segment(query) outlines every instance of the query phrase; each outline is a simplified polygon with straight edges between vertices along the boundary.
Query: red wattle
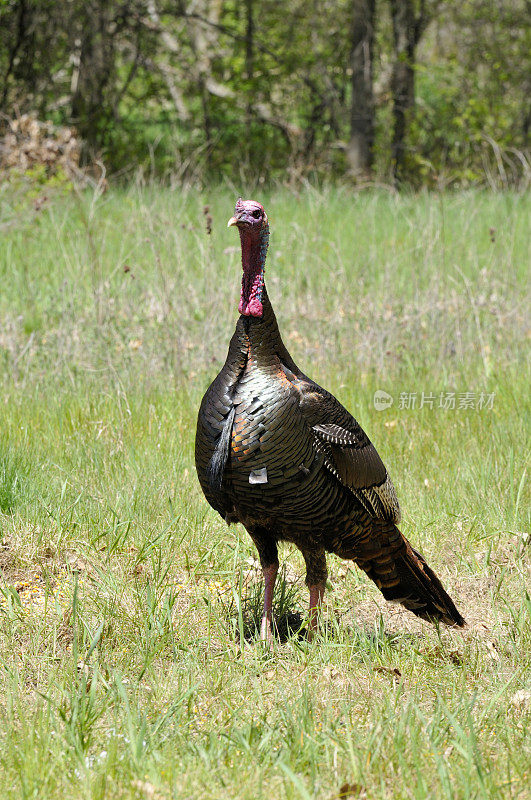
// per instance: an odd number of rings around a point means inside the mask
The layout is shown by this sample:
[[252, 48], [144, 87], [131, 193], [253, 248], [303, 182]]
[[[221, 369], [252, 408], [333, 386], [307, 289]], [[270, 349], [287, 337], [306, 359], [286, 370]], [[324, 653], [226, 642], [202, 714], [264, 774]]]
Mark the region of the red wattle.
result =
[[244, 270], [242, 281], [241, 297], [238, 309], [241, 314], [248, 316], [261, 317], [263, 313], [263, 306], [261, 300], [261, 296], [263, 285], [263, 275], [261, 271], [253, 276]]

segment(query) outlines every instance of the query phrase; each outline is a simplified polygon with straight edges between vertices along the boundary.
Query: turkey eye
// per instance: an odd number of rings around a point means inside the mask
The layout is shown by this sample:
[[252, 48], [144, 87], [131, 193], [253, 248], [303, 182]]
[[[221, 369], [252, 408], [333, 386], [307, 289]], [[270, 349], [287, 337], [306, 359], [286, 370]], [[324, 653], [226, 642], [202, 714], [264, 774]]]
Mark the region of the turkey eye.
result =
[[261, 215], [261, 211], [257, 209], [251, 212], [253, 213], [251, 214], [254, 219], [259, 219]]

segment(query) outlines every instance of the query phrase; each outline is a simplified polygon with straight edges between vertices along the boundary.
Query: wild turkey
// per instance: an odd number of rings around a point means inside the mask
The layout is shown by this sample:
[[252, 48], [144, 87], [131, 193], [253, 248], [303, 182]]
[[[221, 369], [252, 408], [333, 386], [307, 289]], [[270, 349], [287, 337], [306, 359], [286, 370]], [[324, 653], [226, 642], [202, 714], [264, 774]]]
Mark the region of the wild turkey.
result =
[[273, 591], [278, 568], [277, 542], [290, 541], [300, 549], [306, 562], [306, 583], [310, 592], [309, 636], [316, 625], [316, 613], [324, 593], [327, 574], [325, 552], [332, 552], [344, 559], [352, 559], [374, 581], [386, 599], [400, 603], [420, 617], [460, 627], [466, 623], [433, 571], [396, 527], [401, 517], [395, 489], [375, 448], [351, 414], [332, 395], [301, 372], [284, 346], [264, 282], [264, 269], [269, 237], [268, 219], [261, 203], [239, 199], [227, 226], [237, 226], [241, 241], [243, 276], [238, 320], [225, 364], [203, 397], [198, 416], [195, 454], [198, 477], [207, 501], [228, 523], [239, 522], [245, 526], [257, 548], [266, 584], [261, 636], [270, 640]]

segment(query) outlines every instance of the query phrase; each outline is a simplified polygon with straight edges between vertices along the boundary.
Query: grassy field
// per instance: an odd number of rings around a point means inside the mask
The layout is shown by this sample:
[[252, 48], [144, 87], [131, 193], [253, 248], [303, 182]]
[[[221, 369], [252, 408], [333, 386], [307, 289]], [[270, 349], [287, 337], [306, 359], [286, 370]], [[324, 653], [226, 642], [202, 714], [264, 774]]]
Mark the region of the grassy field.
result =
[[[529, 422], [529, 372], [525, 363], [530, 197], [473, 193], [404, 197], [333, 190], [261, 195], [273, 228], [266, 277], [285, 341], [298, 364], [349, 407], [376, 444], [395, 482], [403, 510], [403, 531], [437, 571], [470, 624], [464, 632], [434, 628], [386, 601], [354, 565], [329, 557], [330, 582], [320, 635], [309, 644], [300, 633], [307, 601], [302, 560], [288, 545], [280, 551], [285, 566], [275, 602], [281, 636], [270, 651], [256, 640], [253, 622], [259, 612], [261, 580], [249, 536], [238, 526], [227, 528], [200, 494], [192, 462], [198, 401], [223, 362], [237, 316], [240, 276], [238, 235], [225, 227], [237, 194], [230, 189], [200, 194], [147, 188], [26, 204], [3, 189], [0, 193], [0, 789], [1, 798], [111, 798], [378, 799], [531, 798], [531, 634], [529, 496], [525, 476]], [[378, 389], [393, 396], [393, 404], [378, 412], [372, 398]]]

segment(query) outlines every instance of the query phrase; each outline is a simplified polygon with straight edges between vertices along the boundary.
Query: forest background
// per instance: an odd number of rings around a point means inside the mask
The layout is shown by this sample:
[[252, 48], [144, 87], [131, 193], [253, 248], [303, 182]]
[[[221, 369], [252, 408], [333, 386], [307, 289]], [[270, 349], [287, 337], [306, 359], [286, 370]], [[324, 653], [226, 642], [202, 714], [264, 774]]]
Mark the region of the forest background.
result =
[[529, 132], [531, 116], [530, 3], [526, 0], [271, 0], [164, 0], [0, 0], [0, 132], [8, 130], [9, 120], [30, 112], [40, 119], [75, 128], [81, 142], [81, 164], [99, 162], [113, 176], [127, 179], [138, 167], [159, 178], [206, 181], [252, 179], [261, 185], [271, 180], [346, 179], [359, 183], [437, 187], [489, 184], [492, 188], [521, 187], [529, 182]]

